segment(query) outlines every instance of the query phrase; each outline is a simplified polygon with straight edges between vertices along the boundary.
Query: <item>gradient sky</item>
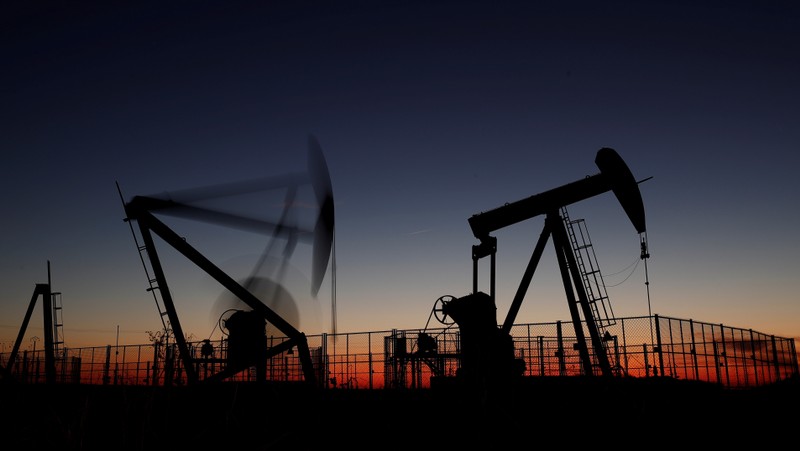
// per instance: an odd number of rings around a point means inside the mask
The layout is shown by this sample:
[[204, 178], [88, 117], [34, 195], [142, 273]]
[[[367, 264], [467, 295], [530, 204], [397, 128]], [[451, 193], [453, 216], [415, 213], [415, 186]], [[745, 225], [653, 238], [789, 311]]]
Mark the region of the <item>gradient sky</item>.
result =
[[[467, 295], [472, 287], [470, 216], [596, 174], [595, 154], [602, 146], [616, 149], [641, 183], [651, 256], [646, 269], [639, 257], [639, 237], [611, 192], [569, 206], [572, 219], [585, 219], [616, 317], [660, 315], [739, 327], [785, 337], [800, 337], [798, 286], [800, 161], [800, 10], [793, 2], [662, 1], [640, 2], [306, 2], [174, 1], [108, 5], [104, 2], [7, 2], [0, 8], [2, 199], [0, 247], [0, 340], [7, 351], [16, 337], [36, 283], [46, 283], [49, 260], [53, 290], [62, 293], [64, 337], [70, 347], [115, 344], [142, 344], [161, 325], [116, 186], [125, 198], [305, 171], [308, 135], [317, 136], [329, 167], [336, 209], [335, 282], [338, 332], [425, 328], [437, 297]], [[166, 245], [162, 257], [184, 331], [198, 339], [220, 336], [216, 327], [223, 289]], [[235, 278], [249, 274], [270, 237], [187, 220], [170, 220], [176, 231]], [[541, 230], [544, 218], [535, 217], [497, 232], [498, 322], [502, 322]], [[300, 243], [286, 281], [302, 312], [299, 328], [310, 335], [331, 330], [332, 276], [329, 270], [317, 299], [308, 294], [310, 244]], [[542, 258], [516, 323], [570, 320], [551, 244]], [[240, 201], [235, 208], [265, 218], [278, 218], [277, 201]], [[40, 303], [23, 346], [43, 335]]]

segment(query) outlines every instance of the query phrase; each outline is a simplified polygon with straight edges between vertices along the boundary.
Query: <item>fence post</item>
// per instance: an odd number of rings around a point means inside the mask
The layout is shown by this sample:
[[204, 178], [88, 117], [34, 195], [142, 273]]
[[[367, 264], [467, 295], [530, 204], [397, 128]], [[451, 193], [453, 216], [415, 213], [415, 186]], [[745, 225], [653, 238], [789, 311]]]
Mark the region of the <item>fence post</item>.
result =
[[368, 333], [368, 367], [369, 375], [368, 373], [369, 383], [369, 388], [372, 389], [374, 388], [374, 383], [373, 376], [374, 372], [373, 365], [373, 361], [372, 338], [372, 333]]
[[159, 359], [161, 344], [158, 340], [153, 343], [154, 352], [152, 369], [151, 376], [151, 383], [154, 387], [158, 385]]
[[559, 372], [559, 376], [566, 376], [566, 368], [565, 361], [564, 348], [562, 328], [562, 323], [559, 319], [557, 322], [557, 349], [556, 353], [558, 358]]
[[664, 363], [662, 347], [660, 325], [658, 314], [654, 315], [656, 331], [656, 342], [657, 344], [655, 350], [658, 355], [659, 361], [658, 363], [661, 376], [665, 375], [664, 368]]
[[691, 342], [691, 351], [693, 362], [694, 371], [695, 377], [695, 381], [700, 379], [699, 375], [698, 356], [697, 358], [696, 342], [694, 330], [694, 323], [691, 318], [689, 321], [690, 326]]
[[753, 373], [755, 380], [755, 385], [757, 386], [759, 385], [758, 368], [758, 364], [756, 358], [756, 349], [755, 344], [754, 333], [752, 329], [749, 329], [751, 349], [751, 357], [753, 368]]
[[725, 384], [730, 387], [729, 363], [727, 353], [727, 348], [725, 338], [724, 325], [720, 324], [721, 337], [722, 351], [720, 354], [724, 359], [725, 377]]
[[781, 376], [780, 365], [779, 365], [777, 349], [775, 337], [776, 336], [772, 335], [771, 340], [773, 355], [773, 364], [775, 368], [776, 378], [777, 382], [781, 380]]
[[107, 344], [106, 351], [106, 359], [104, 364], [103, 379], [103, 385], [108, 385], [110, 381], [110, 366], [111, 346]]

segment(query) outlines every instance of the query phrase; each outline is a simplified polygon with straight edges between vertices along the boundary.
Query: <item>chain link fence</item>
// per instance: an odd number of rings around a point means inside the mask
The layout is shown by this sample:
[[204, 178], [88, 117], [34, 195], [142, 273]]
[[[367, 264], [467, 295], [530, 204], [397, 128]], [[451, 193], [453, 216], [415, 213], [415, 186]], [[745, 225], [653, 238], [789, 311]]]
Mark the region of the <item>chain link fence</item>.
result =
[[[741, 328], [656, 315], [613, 319], [603, 324], [599, 331], [602, 349], [595, 349], [588, 339], [590, 365], [586, 365], [581, 356], [575, 325], [570, 322], [519, 324], [511, 328], [515, 357], [524, 364], [524, 377], [565, 377], [586, 375], [588, 367], [594, 375], [601, 375], [602, 365], [597, 361], [599, 352], [604, 354], [614, 376], [644, 378], [658, 376], [715, 383], [728, 388], [745, 388], [772, 384], [798, 375], [798, 359], [794, 340]], [[326, 389], [402, 389], [429, 388], [432, 380], [455, 376], [460, 366], [461, 344], [458, 326], [439, 328], [313, 335], [307, 337], [317, 383]], [[176, 344], [159, 340], [151, 344], [71, 348], [63, 348], [56, 357], [56, 382], [64, 384], [142, 385], [180, 385], [188, 383]], [[198, 378], [202, 380], [225, 369], [228, 342], [223, 340], [190, 342], [189, 348]], [[7, 363], [10, 353], [0, 354], [0, 363], [15, 379], [24, 383], [45, 383], [44, 350], [21, 351], [9, 369]], [[267, 380], [281, 382], [304, 381], [304, 375], [298, 351], [293, 348], [268, 359], [265, 374]], [[248, 368], [228, 378], [232, 381], [256, 381], [256, 368]], [[269, 348], [284, 341], [284, 337], [267, 337]], [[585, 322], [578, 325], [582, 336], [589, 337]]]

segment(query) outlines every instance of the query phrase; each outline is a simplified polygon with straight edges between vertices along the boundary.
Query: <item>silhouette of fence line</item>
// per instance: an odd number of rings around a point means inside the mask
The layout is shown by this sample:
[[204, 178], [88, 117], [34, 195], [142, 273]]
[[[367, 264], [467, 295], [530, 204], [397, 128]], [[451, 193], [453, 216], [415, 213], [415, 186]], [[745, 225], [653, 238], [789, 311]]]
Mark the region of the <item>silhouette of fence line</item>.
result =
[[[772, 384], [798, 375], [798, 360], [794, 340], [735, 327], [655, 315], [613, 319], [602, 328], [603, 342], [615, 376], [641, 378], [663, 376], [677, 379], [710, 382], [729, 388], [745, 388]], [[429, 388], [433, 377], [455, 376], [460, 363], [459, 330], [455, 326], [447, 328], [392, 330], [368, 332], [311, 335], [307, 337], [318, 382], [325, 389], [398, 389]], [[157, 342], [148, 344], [73, 348], [65, 348], [56, 358], [56, 382], [64, 384], [140, 385], [183, 385], [186, 381], [177, 347], [172, 343]], [[572, 323], [557, 322], [520, 324], [511, 329], [516, 356], [525, 363], [524, 377], [585, 376]], [[222, 370], [227, 349], [227, 340], [213, 341], [201, 352], [204, 341], [190, 343], [190, 351], [196, 360], [197, 373], [202, 380]], [[23, 383], [45, 383], [44, 350], [21, 351], [10, 371], [13, 377]], [[267, 360], [266, 380], [284, 382], [303, 381], [304, 377], [298, 353], [290, 350]], [[228, 381], [256, 381], [255, 367], [232, 376]], [[283, 342], [284, 337], [268, 337], [268, 347]], [[5, 368], [9, 353], [0, 354], [0, 362]], [[592, 364], [599, 376], [599, 365]], [[590, 349], [592, 360], [596, 354]]]

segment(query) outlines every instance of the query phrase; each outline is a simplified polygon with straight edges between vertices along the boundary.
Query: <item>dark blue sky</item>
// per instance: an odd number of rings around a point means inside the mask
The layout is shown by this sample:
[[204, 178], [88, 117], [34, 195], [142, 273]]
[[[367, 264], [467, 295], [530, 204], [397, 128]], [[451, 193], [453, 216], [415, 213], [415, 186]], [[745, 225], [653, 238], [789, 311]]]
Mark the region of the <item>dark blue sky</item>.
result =
[[[0, 196], [4, 210], [0, 245], [0, 342], [14, 340], [35, 284], [45, 282], [50, 260], [54, 289], [63, 293], [65, 335], [68, 343], [109, 344], [118, 325], [126, 343], [142, 343], [160, 324], [115, 185], [119, 183], [125, 197], [305, 171], [308, 134], [318, 137], [330, 170], [336, 208], [336, 297], [340, 332], [424, 327], [436, 299], [445, 294], [461, 296], [471, 291], [471, 246], [476, 243], [466, 220], [472, 215], [598, 173], [593, 158], [600, 147], [616, 148], [638, 179], [654, 178], [640, 185], [648, 224], [650, 301], [654, 313], [747, 328], [783, 336], [799, 336], [800, 303], [796, 293], [800, 182], [795, 174], [800, 158], [800, 9], [791, 2], [330, 2], [244, 2], [176, 1], [108, 5], [104, 2], [7, 2], [2, 8], [0, 138], [4, 156]], [[610, 193], [569, 207], [572, 218], [586, 219], [617, 316], [637, 316], [649, 313], [637, 234]], [[203, 339], [212, 332], [217, 286], [177, 257], [166, 270], [185, 331]], [[268, 238], [177, 221], [181, 234], [237, 277], [249, 273]], [[498, 316], [503, 319], [542, 226], [542, 218], [535, 218], [498, 232]], [[519, 323], [567, 320], [568, 312], [554, 257], [547, 250], [518, 318]], [[329, 328], [331, 273], [317, 300], [296, 288], [297, 303], [311, 306], [300, 327], [311, 334]], [[309, 277], [308, 246], [300, 245], [293, 261], [296, 286]], [[262, 204], [238, 206], [266, 217], [277, 213]]]

